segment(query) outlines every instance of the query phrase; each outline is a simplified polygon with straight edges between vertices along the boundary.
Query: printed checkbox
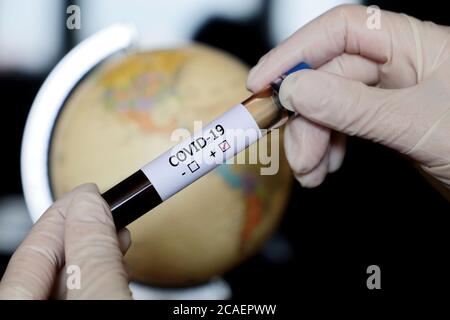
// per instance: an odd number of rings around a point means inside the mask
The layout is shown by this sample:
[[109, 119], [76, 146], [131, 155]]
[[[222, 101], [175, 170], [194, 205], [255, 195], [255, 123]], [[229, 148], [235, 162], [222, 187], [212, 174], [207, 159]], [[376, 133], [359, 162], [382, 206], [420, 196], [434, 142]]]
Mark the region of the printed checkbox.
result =
[[221, 152], [224, 152], [229, 149], [230, 149], [230, 147], [229, 143], [225, 140], [219, 144], [219, 148], [223, 151]]
[[199, 166], [197, 162], [196, 161], [192, 161], [192, 162], [188, 164], [188, 167], [189, 169], [192, 173], [198, 170], [199, 168]]

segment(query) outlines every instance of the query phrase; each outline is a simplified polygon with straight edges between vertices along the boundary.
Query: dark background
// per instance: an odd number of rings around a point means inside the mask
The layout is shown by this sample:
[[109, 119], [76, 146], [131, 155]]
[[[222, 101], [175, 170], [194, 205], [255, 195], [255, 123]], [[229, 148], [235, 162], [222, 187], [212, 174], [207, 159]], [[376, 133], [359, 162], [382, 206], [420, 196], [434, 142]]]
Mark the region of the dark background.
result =
[[[281, 245], [287, 253], [282, 259], [273, 258], [262, 252], [225, 276], [231, 285], [234, 298], [295, 299], [305, 296], [328, 296], [346, 299], [370, 299], [378, 297], [427, 296], [447, 287], [449, 265], [447, 259], [450, 240], [448, 229], [449, 203], [425, 181], [408, 160], [381, 146], [352, 137], [348, 143], [348, 151], [342, 168], [337, 173], [330, 175], [324, 184], [312, 190], [303, 189], [298, 184], [294, 184], [290, 203], [279, 232], [269, 245]], [[2, 124], [0, 128], [2, 147], [0, 195], [21, 193], [20, 166], [20, 145], [27, 114], [34, 98], [47, 73], [32, 76], [13, 72], [0, 74], [0, 93], [2, 104]], [[221, 18], [212, 18], [198, 30], [195, 39], [229, 51], [251, 65], [255, 64], [261, 56], [270, 49], [266, 27], [266, 14], [272, 4], [268, 0], [262, 13], [240, 24]], [[450, 25], [450, 15], [446, 9], [445, 2], [429, 1], [415, 4], [409, 1], [377, 1], [369, 3], [394, 11], [402, 12], [427, 20]], [[377, 291], [369, 291], [366, 286], [366, 268], [373, 263], [381, 267], [381, 289]], [[74, 44], [73, 36], [68, 30], [64, 36], [64, 47], [67, 52]], [[6, 266], [9, 256], [2, 255], [0, 259], [0, 275]]]

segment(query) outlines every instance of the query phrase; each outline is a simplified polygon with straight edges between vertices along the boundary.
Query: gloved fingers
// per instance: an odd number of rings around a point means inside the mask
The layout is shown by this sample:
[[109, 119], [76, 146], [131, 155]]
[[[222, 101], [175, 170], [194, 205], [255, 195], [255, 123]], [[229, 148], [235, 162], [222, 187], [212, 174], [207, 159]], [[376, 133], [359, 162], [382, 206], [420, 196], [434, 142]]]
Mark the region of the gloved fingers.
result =
[[[367, 85], [376, 85], [379, 81], [379, 75], [378, 64], [375, 62], [358, 55], [354, 55], [343, 53], [321, 66], [318, 70], [338, 75], [343, 77], [364, 83]], [[346, 148], [346, 135], [336, 131], [332, 131], [330, 139], [329, 156], [329, 163], [328, 172], [332, 173], [338, 170], [341, 166], [344, 159]]]
[[117, 234], [110, 211], [105, 202], [101, 197], [95, 185], [90, 185], [90, 190], [77, 194], [67, 212], [65, 231], [65, 244], [66, 268], [72, 267], [78, 269], [81, 281], [79, 289], [68, 290], [67, 299], [131, 299], [131, 293], [128, 286], [128, 277], [119, 243]]
[[[58, 274], [55, 285], [53, 289], [52, 295], [52, 299], [63, 300], [67, 298], [67, 280], [69, 275], [66, 271], [65, 265]], [[118, 233], [119, 248], [124, 256], [131, 245], [131, 236], [129, 230], [123, 227]], [[130, 267], [125, 264], [125, 269], [128, 275], [128, 278], [130, 278], [132, 273]]]
[[295, 173], [295, 177], [300, 183], [303, 187], [308, 188], [313, 188], [318, 186], [324, 181], [326, 176], [328, 172], [329, 162], [329, 149], [327, 149], [324, 155], [320, 160], [316, 167], [307, 172], [303, 173]]
[[291, 75], [284, 80], [280, 89], [280, 100], [283, 105], [293, 109], [306, 118], [330, 128], [351, 135], [355, 135], [381, 143], [402, 152], [410, 149], [415, 142], [415, 132], [411, 126], [420, 116], [421, 112], [413, 100], [415, 96], [410, 89], [392, 90], [386, 90], [367, 86], [359, 82], [321, 71], [305, 70]]
[[64, 263], [64, 228], [66, 212], [66, 208], [78, 192], [82, 191], [84, 186], [75, 189], [53, 204], [41, 217], [36, 223], [28, 235], [13, 255], [4, 274], [3, 278], [0, 284], [0, 299], [48, 299], [54, 284], [56, 275]]
[[[330, 73], [349, 79], [362, 82], [367, 85], [374, 85], [378, 83], [379, 79], [378, 64], [363, 57], [356, 55], [351, 55], [345, 53], [334, 58], [317, 69], [320, 71]], [[289, 105], [285, 105], [284, 107], [292, 111], [296, 111]], [[322, 91], [321, 95], [327, 95], [328, 93]]]
[[360, 82], [348, 79], [329, 73], [317, 70], [304, 70], [290, 75], [282, 83], [279, 94], [280, 100], [283, 105], [292, 109], [311, 121], [340, 132], [350, 135], [356, 135], [384, 145], [410, 156], [427, 167], [434, 176], [445, 184], [450, 180], [450, 175], [448, 170], [449, 148], [448, 130], [450, 115], [448, 91], [445, 86], [448, 82], [445, 67], [416, 86], [402, 89], [384, 89], [367, 86]]
[[[329, 144], [330, 146], [329, 172], [334, 172], [341, 166], [345, 153], [345, 136], [336, 132], [331, 136], [335, 138], [330, 141], [328, 130], [324, 130], [323, 126], [313, 124], [309, 121], [299, 116], [299, 120], [295, 120], [291, 128], [286, 130], [286, 153], [290, 164], [296, 174], [305, 173], [310, 171], [317, 166]], [[375, 84], [378, 80], [378, 75], [377, 64], [360, 56], [344, 54], [335, 58], [318, 69], [323, 71], [335, 74], [369, 84]], [[326, 131], [328, 135], [321, 134]], [[298, 147], [296, 144], [302, 144]], [[287, 108], [292, 107], [288, 105]]]
[[332, 130], [330, 141], [329, 153], [329, 157], [328, 172], [332, 173], [338, 170], [341, 166], [343, 162], [346, 150], [346, 136], [343, 134]]
[[[376, 30], [372, 30], [367, 27], [368, 14], [365, 7], [361, 6], [346, 5], [336, 7], [320, 16], [301, 28], [278, 46], [270, 51], [250, 72], [247, 81], [247, 88], [255, 93], [261, 89], [301, 61], [307, 62], [312, 68], [316, 69], [343, 53], [362, 56], [379, 64], [384, 64], [383, 73], [390, 74], [393, 83], [408, 82], [412, 79], [416, 80], [417, 73], [414, 58], [415, 50], [407, 50], [403, 48], [413, 48], [417, 38], [411, 33], [411, 22], [417, 26], [421, 23], [417, 20], [406, 16], [385, 11], [381, 11], [381, 20], [380, 27]], [[401, 70], [401, 72], [390, 72], [390, 70]], [[397, 82], [396, 75], [400, 76]]]
[[356, 55], [344, 53], [338, 56], [337, 56], [330, 61], [318, 68], [318, 70], [327, 72], [335, 74], [346, 78], [365, 83], [367, 85], [376, 85], [379, 81], [379, 65], [375, 62], [359, 55]]
[[300, 116], [297, 116], [288, 122], [285, 132], [285, 137], [284, 141], [287, 160], [295, 175], [305, 174], [317, 166], [327, 151], [330, 139], [330, 130], [322, 126], [312, 122]]

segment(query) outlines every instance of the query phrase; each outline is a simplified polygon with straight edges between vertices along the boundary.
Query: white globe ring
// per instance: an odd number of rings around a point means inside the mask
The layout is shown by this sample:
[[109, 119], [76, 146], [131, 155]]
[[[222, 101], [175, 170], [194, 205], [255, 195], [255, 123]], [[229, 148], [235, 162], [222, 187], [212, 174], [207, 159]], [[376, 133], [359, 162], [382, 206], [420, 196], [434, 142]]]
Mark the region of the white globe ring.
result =
[[37, 221], [46, 209], [50, 206], [53, 201], [49, 177], [48, 163], [49, 149], [54, 123], [66, 99], [82, 78], [98, 64], [115, 53], [132, 48], [138, 35], [133, 25], [119, 24], [107, 28], [95, 34], [79, 44], [66, 55], [55, 67], [48, 76], [41, 87], [33, 103], [28, 116], [23, 135], [21, 151], [21, 174], [23, 190], [26, 203], [33, 222]]

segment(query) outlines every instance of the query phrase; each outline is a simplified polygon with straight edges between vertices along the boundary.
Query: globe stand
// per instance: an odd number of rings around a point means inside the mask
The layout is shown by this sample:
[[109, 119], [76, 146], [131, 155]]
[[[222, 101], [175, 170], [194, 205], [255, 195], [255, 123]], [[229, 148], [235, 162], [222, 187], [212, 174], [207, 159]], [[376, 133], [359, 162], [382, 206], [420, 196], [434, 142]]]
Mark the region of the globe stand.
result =
[[223, 300], [231, 298], [231, 288], [227, 282], [221, 278], [215, 278], [204, 284], [183, 288], [164, 288], [147, 285], [135, 282], [130, 282], [130, 288], [133, 294], [133, 298], [137, 300]]

